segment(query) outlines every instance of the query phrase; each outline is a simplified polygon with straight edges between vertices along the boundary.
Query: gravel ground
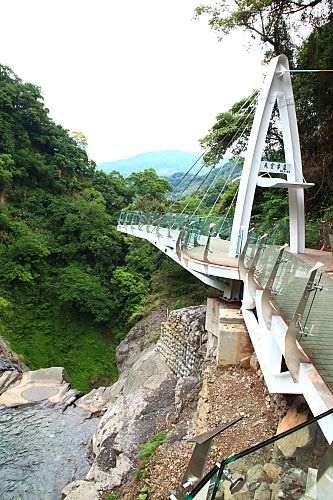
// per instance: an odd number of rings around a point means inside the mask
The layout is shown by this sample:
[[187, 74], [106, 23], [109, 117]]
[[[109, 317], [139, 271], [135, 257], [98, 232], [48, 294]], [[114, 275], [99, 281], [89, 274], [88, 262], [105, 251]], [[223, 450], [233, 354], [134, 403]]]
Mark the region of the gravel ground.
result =
[[[204, 372], [203, 383], [198, 409], [196, 425], [191, 434], [197, 435], [219, 426], [242, 415], [243, 419], [231, 428], [225, 431], [215, 439], [209, 455], [206, 470], [210, 469], [216, 462], [270, 437], [276, 433], [277, 421], [265, 386], [259, 375], [251, 370], [237, 367], [217, 367], [213, 365], [209, 365]], [[154, 500], [168, 499], [171, 491], [178, 488], [192, 452], [193, 444], [184, 440], [177, 443], [170, 444], [166, 443], [158, 448], [150, 463], [150, 473], [146, 480], [149, 485], [149, 499]], [[118, 492], [120, 498], [126, 500], [137, 500], [144, 481], [136, 480], [123, 486]]]

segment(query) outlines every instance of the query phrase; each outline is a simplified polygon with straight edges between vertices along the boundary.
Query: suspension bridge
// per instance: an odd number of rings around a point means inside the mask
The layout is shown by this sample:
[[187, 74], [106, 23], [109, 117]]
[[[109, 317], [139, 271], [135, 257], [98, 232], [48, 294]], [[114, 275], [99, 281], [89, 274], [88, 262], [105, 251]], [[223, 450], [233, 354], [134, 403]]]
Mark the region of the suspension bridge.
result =
[[[287, 57], [281, 55], [271, 60], [260, 94], [253, 94], [243, 106], [239, 123], [241, 130], [226, 148], [228, 155], [235, 142], [243, 137], [249, 122], [249, 117], [255, 107], [255, 114], [246, 152], [237, 192], [227, 214], [222, 217], [211, 216], [218, 200], [216, 200], [209, 214], [204, 216], [197, 214], [200, 206], [216, 181], [223, 173], [223, 164], [218, 170], [216, 176], [205, 191], [194, 214], [179, 213], [149, 213], [122, 210], [117, 227], [119, 231], [147, 240], [201, 281], [219, 290], [225, 301], [242, 301], [241, 310], [267, 386], [271, 393], [303, 394], [312, 412], [316, 416], [333, 408], [333, 258], [330, 252], [307, 249], [305, 243], [304, 190], [313, 187], [303, 177], [300, 147], [293, 93]], [[258, 234], [252, 228], [251, 215], [256, 186], [267, 189], [283, 188], [289, 201], [289, 224], [278, 221], [270, 234]], [[267, 134], [274, 106], [278, 109], [284, 148], [284, 159], [280, 162], [270, 162], [263, 159]], [[333, 415], [318, 422], [330, 444], [333, 439]], [[237, 164], [236, 160], [219, 195], [232, 178]], [[201, 188], [211, 172], [204, 177]], [[233, 219], [228, 216], [234, 210]]]

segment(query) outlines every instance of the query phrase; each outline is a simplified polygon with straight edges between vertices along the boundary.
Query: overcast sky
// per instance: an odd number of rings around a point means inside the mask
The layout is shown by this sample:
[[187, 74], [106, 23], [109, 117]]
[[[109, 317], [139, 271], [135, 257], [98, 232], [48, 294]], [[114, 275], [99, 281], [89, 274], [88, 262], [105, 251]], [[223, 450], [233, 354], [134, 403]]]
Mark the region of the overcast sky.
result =
[[69, 130], [80, 130], [88, 138], [88, 151], [91, 158], [98, 163], [124, 158], [147, 151], [177, 149], [194, 152], [200, 150], [197, 140], [205, 135], [214, 122], [216, 114], [225, 110], [238, 99], [246, 96], [262, 82], [261, 52], [257, 49], [248, 50], [246, 36], [239, 34], [230, 36], [222, 43], [218, 43], [216, 34], [210, 30], [205, 20], [193, 21], [194, 6], [205, 2], [194, 0], [0, 0], [1, 14], [0, 43], [0, 63], [10, 66], [22, 79], [40, 85], [52, 118]]

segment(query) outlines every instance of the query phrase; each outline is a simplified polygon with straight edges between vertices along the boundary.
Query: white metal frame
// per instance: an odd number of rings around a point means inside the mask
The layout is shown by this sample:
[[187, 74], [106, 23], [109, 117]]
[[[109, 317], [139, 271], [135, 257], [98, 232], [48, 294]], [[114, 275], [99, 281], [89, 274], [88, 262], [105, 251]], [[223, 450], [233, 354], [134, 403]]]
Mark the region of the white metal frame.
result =
[[265, 184], [264, 179], [258, 177], [268, 129], [274, 105], [276, 101], [280, 115], [286, 163], [292, 167], [287, 175], [287, 179], [279, 179], [278, 183], [267, 182], [267, 187], [287, 187], [289, 197], [290, 233], [290, 248], [292, 253], [303, 253], [305, 249], [304, 196], [304, 188], [312, 186], [303, 182], [301, 155], [294, 100], [287, 56], [281, 55], [274, 58], [269, 65], [264, 83], [260, 94], [248, 145], [241, 177], [233, 224], [229, 254], [233, 258], [239, 253], [238, 242], [240, 230], [245, 231], [245, 242], [249, 226], [256, 186]]

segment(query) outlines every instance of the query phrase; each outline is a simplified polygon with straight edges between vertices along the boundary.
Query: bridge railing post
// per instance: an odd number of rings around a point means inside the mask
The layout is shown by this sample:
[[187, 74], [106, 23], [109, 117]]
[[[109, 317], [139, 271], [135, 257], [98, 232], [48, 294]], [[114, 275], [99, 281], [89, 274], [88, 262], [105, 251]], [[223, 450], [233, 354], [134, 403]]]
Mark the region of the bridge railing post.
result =
[[210, 242], [212, 237], [214, 233], [214, 229], [216, 225], [215, 223], [211, 223], [209, 227], [209, 229], [207, 241], [204, 252], [204, 256], [203, 260], [206, 262], [209, 262], [208, 256], [208, 252], [210, 252]]
[[181, 485], [177, 493], [176, 499], [180, 500], [185, 498], [188, 490], [193, 488], [199, 482], [203, 475], [208, 456], [213, 439], [222, 432], [239, 422], [243, 417], [241, 416], [234, 420], [226, 423], [226, 424], [190, 439], [188, 440], [195, 443], [195, 445], [185, 473], [182, 479]]
[[245, 263], [245, 259], [247, 251], [254, 228], [251, 228], [248, 233], [244, 246], [239, 256], [239, 261], [238, 261], [240, 277], [242, 281], [245, 281], [245, 277], [247, 273], [249, 268], [246, 267]]

